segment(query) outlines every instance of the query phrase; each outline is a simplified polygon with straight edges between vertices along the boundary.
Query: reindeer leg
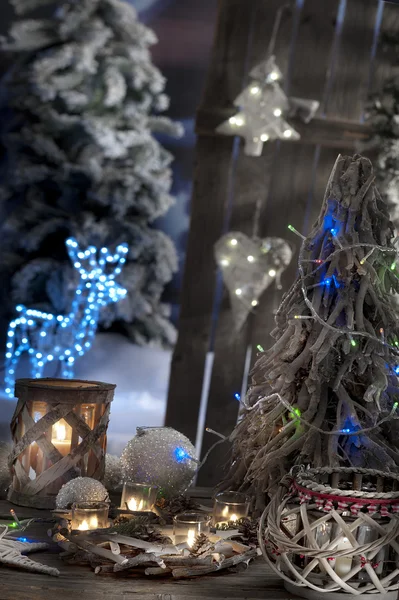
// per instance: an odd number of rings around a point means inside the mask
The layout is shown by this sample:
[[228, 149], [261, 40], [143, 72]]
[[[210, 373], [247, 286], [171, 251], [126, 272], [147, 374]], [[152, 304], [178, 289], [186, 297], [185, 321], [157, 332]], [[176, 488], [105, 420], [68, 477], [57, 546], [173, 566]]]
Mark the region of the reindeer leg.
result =
[[23, 351], [27, 350], [26, 344], [17, 342], [19, 337], [21, 337], [19, 328], [16, 321], [11, 321], [9, 327], [7, 337], [5, 368], [5, 376], [4, 380], [5, 386], [5, 392], [11, 397], [13, 397], [15, 382], [15, 376], [20, 356]]

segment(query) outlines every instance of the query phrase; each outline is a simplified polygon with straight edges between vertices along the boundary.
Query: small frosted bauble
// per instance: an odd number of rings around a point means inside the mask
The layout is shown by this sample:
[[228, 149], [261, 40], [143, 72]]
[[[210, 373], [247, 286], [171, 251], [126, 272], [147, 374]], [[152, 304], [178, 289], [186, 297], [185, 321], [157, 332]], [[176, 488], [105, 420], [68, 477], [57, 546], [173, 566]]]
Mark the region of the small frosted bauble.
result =
[[102, 482], [108, 491], [112, 491], [117, 489], [120, 486], [122, 478], [121, 461], [119, 457], [110, 454], [106, 454], [105, 461], [105, 469], [104, 476]]
[[106, 489], [102, 483], [89, 477], [78, 477], [64, 484], [58, 493], [56, 500], [56, 507], [60, 509], [66, 509], [71, 507], [73, 503], [84, 502], [100, 502], [109, 500], [108, 493]]
[[4, 442], [0, 442], [0, 498], [6, 498], [8, 488], [11, 483], [11, 475], [8, 463], [8, 458], [11, 451], [11, 446]]
[[124, 480], [139, 483], [146, 483], [158, 486], [160, 494], [166, 497], [171, 497], [181, 494], [188, 488], [194, 477], [197, 467], [195, 448], [187, 437], [172, 428], [164, 427], [144, 428], [137, 428], [137, 435], [129, 441], [122, 453], [121, 459], [122, 467], [122, 475]]

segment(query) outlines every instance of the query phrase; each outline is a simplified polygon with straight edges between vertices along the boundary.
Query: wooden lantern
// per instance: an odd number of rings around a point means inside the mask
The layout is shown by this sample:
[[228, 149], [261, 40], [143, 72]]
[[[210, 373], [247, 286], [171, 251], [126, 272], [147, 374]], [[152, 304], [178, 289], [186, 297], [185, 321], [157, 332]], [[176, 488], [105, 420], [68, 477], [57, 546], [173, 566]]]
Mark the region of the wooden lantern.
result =
[[11, 428], [14, 444], [9, 460], [13, 478], [7, 499], [18, 505], [40, 508], [54, 508], [56, 495], [63, 484], [79, 475], [101, 480], [104, 473], [106, 444], [106, 432], [109, 420], [110, 406], [116, 385], [92, 381], [45, 378], [46, 379], [18, 379], [14, 390], [18, 401], [11, 423]]

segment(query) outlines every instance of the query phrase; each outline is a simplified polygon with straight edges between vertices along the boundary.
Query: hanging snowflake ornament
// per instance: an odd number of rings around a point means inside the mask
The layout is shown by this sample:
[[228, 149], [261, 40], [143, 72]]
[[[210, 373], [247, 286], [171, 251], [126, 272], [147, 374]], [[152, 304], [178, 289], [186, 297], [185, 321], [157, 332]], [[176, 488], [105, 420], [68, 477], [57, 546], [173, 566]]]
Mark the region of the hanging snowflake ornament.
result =
[[163, 497], [172, 498], [184, 492], [192, 482], [198, 466], [195, 448], [187, 437], [170, 427], [138, 427], [136, 436], [130, 440], [122, 453], [121, 459], [122, 467], [122, 473], [124, 481], [131, 481], [137, 483], [146, 483], [158, 486]]
[[252, 156], [260, 156], [265, 142], [277, 139], [296, 140], [300, 139], [299, 133], [285, 120], [286, 116], [298, 116], [307, 123], [312, 119], [320, 104], [314, 100], [307, 100], [295, 98], [287, 98], [279, 83], [282, 79], [282, 74], [275, 62], [275, 57], [271, 55], [268, 59], [255, 66], [250, 73], [250, 77], [254, 80], [239, 95], [234, 102], [235, 106], [239, 107], [239, 111], [219, 126], [216, 131], [226, 135], [239, 135], [245, 139], [245, 154]]
[[256, 307], [263, 292], [274, 282], [280, 288], [280, 275], [290, 263], [292, 258], [292, 248], [284, 239], [271, 237], [262, 239], [258, 238], [252, 239], [240, 232], [230, 232], [218, 240], [215, 246], [215, 259], [222, 273], [225, 284], [229, 292], [236, 328], [240, 329], [246, 320], [250, 312]]

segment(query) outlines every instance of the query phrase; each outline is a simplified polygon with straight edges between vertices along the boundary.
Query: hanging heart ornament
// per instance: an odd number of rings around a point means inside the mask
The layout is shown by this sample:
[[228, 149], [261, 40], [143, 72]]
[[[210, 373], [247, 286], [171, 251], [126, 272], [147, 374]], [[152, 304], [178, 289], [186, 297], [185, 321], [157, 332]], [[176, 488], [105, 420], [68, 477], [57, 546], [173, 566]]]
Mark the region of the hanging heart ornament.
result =
[[262, 239], [258, 238], [251, 238], [240, 232], [230, 232], [220, 238], [215, 245], [215, 259], [222, 273], [224, 282], [228, 290], [237, 327], [241, 327], [250, 312], [256, 307], [263, 292], [274, 282], [280, 288], [280, 277], [282, 273], [291, 262], [293, 251], [288, 242], [281, 238], [271, 237]]

